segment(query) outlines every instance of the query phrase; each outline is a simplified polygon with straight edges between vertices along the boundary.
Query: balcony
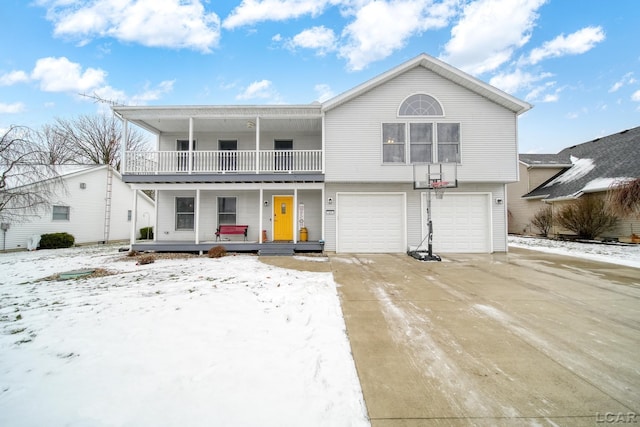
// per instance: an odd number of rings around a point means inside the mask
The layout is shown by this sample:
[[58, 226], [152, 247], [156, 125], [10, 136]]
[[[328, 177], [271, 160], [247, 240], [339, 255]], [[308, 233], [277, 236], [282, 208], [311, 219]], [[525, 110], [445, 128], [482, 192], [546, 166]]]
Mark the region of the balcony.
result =
[[323, 174], [322, 155], [322, 150], [251, 150], [225, 151], [219, 150], [215, 151], [151, 151], [147, 152], [131, 151], [126, 151], [122, 175], [199, 175], [250, 174]]

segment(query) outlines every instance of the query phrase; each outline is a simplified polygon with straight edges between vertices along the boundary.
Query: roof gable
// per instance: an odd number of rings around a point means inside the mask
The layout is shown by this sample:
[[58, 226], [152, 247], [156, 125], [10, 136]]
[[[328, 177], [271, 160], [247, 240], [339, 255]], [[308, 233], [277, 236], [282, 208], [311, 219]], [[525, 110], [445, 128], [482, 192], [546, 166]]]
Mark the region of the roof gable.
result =
[[422, 67], [431, 71], [440, 76], [453, 82], [502, 106], [517, 114], [521, 114], [532, 108], [531, 104], [522, 101], [447, 64], [424, 53], [387, 71], [341, 94], [322, 103], [323, 112], [337, 107], [371, 90], [408, 71], [418, 67]]

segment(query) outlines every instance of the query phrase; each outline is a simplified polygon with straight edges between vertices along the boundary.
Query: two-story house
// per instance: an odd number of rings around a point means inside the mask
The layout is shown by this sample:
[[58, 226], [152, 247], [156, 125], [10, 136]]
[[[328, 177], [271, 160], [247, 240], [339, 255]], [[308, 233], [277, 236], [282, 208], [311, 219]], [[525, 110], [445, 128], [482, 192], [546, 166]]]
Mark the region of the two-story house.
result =
[[[114, 112], [125, 121], [125, 133], [130, 125], [138, 125], [158, 136], [156, 152], [123, 152], [122, 177], [135, 189], [157, 190], [157, 216], [155, 241], [148, 244], [131, 241], [133, 249], [203, 251], [217, 244], [215, 233], [220, 224], [248, 224], [248, 236], [221, 235], [222, 243], [234, 250], [257, 250], [266, 254], [276, 246], [289, 252], [319, 250], [347, 253], [402, 253], [422, 242], [427, 232], [426, 197], [431, 194], [435, 249], [439, 252], [498, 252], [507, 250], [506, 184], [518, 180], [517, 116], [532, 106], [425, 54], [420, 55], [326, 102], [306, 105], [113, 107]], [[443, 178], [456, 185], [447, 189], [442, 199], [433, 198], [430, 190], [415, 190], [415, 169], [426, 164], [446, 164], [447, 175]]]

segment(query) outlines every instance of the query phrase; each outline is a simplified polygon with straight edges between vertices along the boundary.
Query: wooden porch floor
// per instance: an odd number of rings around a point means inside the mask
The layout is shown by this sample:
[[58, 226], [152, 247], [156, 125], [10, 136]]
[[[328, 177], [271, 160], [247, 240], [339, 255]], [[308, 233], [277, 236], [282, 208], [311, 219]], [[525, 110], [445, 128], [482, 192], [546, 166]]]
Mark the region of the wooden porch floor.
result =
[[142, 252], [206, 252], [213, 247], [218, 246], [222, 246], [229, 252], [255, 252], [261, 254], [291, 254], [299, 252], [323, 252], [324, 246], [324, 242], [318, 241], [294, 242], [269, 242], [259, 243], [256, 241], [208, 241], [197, 243], [197, 244], [192, 241], [154, 241], [138, 240], [132, 245], [131, 250]]

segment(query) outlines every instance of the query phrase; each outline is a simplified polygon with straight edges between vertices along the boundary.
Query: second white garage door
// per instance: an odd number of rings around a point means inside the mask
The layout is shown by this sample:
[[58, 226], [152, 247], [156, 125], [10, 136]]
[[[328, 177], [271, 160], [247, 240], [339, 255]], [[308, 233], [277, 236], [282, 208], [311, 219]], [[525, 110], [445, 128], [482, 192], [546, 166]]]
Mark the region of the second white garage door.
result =
[[406, 200], [405, 193], [337, 193], [337, 253], [400, 253], [406, 251]]
[[491, 253], [491, 223], [489, 207], [490, 196], [485, 193], [445, 193], [443, 200], [436, 199], [432, 194], [432, 218], [434, 230], [433, 243], [433, 252], [438, 253]]

